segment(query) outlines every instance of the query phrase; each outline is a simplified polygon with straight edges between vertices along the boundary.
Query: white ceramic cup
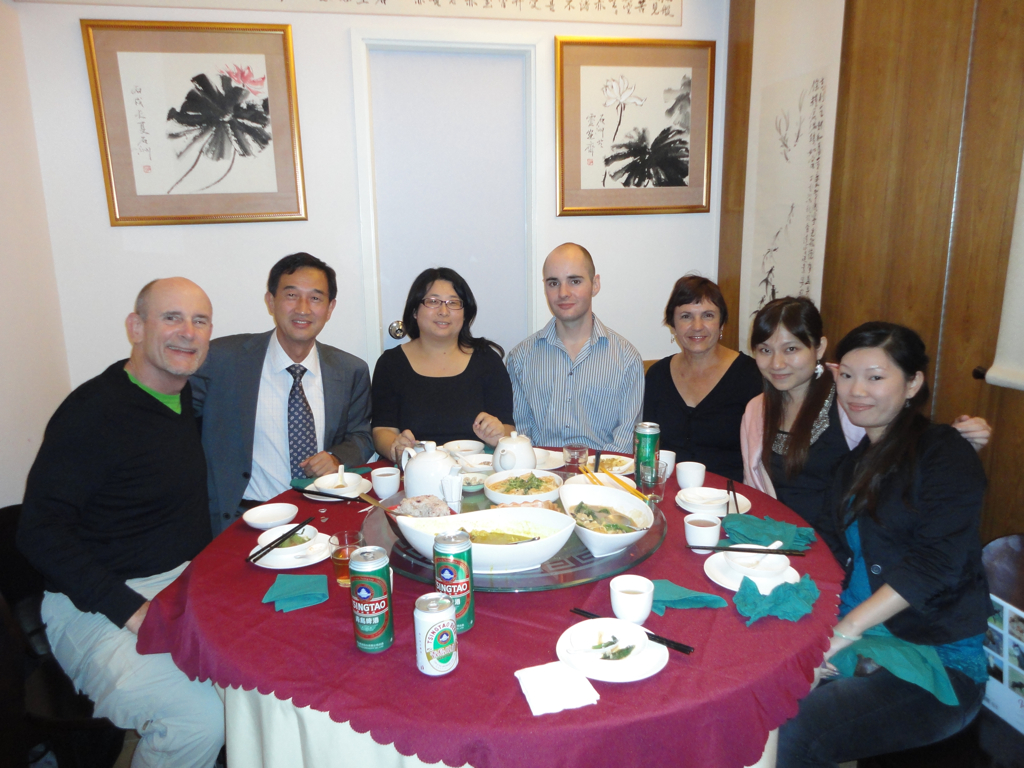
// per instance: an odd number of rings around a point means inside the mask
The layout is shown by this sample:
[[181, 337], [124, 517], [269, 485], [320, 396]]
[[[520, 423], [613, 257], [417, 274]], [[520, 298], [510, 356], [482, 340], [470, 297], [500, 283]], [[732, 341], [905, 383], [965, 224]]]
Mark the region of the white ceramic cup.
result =
[[667, 465], [667, 477], [671, 478], [675, 470], [676, 460], [676, 454], [674, 451], [666, 450], [659, 450], [658, 461], [663, 462]]
[[676, 473], [678, 482], [681, 489], [703, 486], [705, 477], [705, 465], [697, 462], [681, 462], [676, 465]]
[[371, 479], [374, 493], [382, 500], [394, 495], [398, 492], [400, 481], [400, 473], [397, 468], [389, 467], [387, 468], [378, 468], [371, 471]]
[[619, 619], [640, 625], [647, 619], [652, 609], [654, 585], [651, 580], [637, 575], [627, 574], [614, 577], [610, 583], [610, 592], [612, 609], [615, 616]]
[[[710, 547], [717, 546], [721, 537], [721, 519], [715, 515], [703, 513], [688, 514], [684, 519], [684, 525], [686, 541], [692, 547]], [[695, 549], [691, 551], [697, 554], [709, 554], [711, 549]]]

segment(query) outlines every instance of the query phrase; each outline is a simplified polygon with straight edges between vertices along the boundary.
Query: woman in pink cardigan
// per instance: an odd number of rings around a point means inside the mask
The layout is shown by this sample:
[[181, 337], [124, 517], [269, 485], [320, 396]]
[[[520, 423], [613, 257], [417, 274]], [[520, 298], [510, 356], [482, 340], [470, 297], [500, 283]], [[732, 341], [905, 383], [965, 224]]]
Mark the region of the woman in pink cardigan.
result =
[[[744, 483], [779, 499], [817, 529], [824, 496], [838, 464], [865, 436], [864, 430], [854, 425], [836, 401], [833, 377], [824, 364], [827, 341], [823, 333], [821, 316], [812, 301], [804, 297], [786, 297], [771, 302], [761, 309], [754, 318], [750, 342], [751, 350], [764, 379], [764, 393], [748, 402], [741, 424], [741, 447], [744, 470]], [[979, 450], [989, 441], [991, 430], [985, 419], [959, 416], [953, 426]]]

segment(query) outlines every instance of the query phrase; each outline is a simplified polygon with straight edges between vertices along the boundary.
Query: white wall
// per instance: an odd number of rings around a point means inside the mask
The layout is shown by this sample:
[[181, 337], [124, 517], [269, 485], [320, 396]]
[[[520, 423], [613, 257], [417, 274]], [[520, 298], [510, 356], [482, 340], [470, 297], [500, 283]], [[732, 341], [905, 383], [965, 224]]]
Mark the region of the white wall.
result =
[[0, 436], [0, 507], [21, 502], [25, 477], [38, 449], [46, 422], [70, 387], [53, 260], [51, 254], [41, 176], [31, 113], [18, 13], [9, 0], [0, 0], [0, 105], [0, 179], [0, 266], [4, 296], [0, 304], [0, 359], [4, 360], [0, 372]]
[[[194, 279], [208, 291], [214, 304], [215, 336], [270, 328], [262, 300], [267, 270], [282, 255], [303, 249], [330, 261], [348, 283], [362, 281], [357, 185], [350, 30], [416, 31], [431, 36], [484, 34], [537, 45], [537, 247], [541, 255], [567, 239], [585, 244], [595, 256], [604, 287], [594, 306], [604, 321], [635, 343], [645, 358], [667, 355], [674, 349], [658, 318], [673, 280], [690, 270], [716, 276], [728, 3], [724, 0], [685, 0], [682, 28], [408, 18], [358, 17], [335, 14], [270, 13], [28, 4], [18, 4], [46, 202], [72, 384], [79, 384], [128, 352], [122, 322], [139, 287], [153, 277], [180, 274]], [[309, 222], [113, 228], [109, 226], [94, 118], [79, 26], [79, 18], [119, 18], [292, 24]], [[554, 35], [707, 39], [717, 41], [711, 213], [684, 215], [557, 218], [555, 214]], [[366, 335], [362, 290], [346, 291], [321, 339], [365, 357]], [[501, 312], [501, 307], [481, 307], [481, 314]]]

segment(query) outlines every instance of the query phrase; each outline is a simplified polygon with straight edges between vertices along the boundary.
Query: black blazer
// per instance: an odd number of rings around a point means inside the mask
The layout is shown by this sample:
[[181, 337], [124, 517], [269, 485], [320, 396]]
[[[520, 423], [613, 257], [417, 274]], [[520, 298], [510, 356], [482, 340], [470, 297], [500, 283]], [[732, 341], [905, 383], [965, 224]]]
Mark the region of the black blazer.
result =
[[[986, 481], [982, 465], [973, 448], [951, 426], [931, 424], [919, 442], [916, 469], [913, 474], [910, 497], [913, 509], [904, 502], [905, 483], [891, 475], [882, 482], [877, 513], [877, 523], [865, 512], [859, 516], [860, 539], [872, 593], [887, 583], [911, 605], [884, 624], [895, 636], [918, 644], [941, 645], [984, 633], [991, 606], [987, 581], [982, 563], [979, 530], [980, 512]], [[853, 568], [852, 553], [839, 520], [858, 461], [862, 458], [869, 445], [867, 437], [842, 461], [826, 502], [828, 511], [820, 532], [840, 564], [847, 569], [845, 587]]]

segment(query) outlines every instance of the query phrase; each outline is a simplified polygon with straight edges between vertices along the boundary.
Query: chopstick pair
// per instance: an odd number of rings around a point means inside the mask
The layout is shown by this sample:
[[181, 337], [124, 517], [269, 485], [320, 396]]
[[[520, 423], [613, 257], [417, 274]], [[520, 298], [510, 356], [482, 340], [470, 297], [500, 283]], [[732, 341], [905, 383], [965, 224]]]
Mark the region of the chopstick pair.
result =
[[686, 544], [687, 548], [695, 550], [719, 552], [733, 552], [759, 554], [780, 554], [790, 556], [806, 556], [806, 552], [800, 550], [790, 549], [779, 549], [771, 550], [750, 548], [746, 548], [738, 546], [708, 546], [692, 545]]
[[270, 552], [303, 527], [312, 522], [314, 518], [312, 516], [290, 529], [276, 539], [250, 555], [246, 558], [248, 562], [254, 563]]
[[[644, 629], [650, 640], [682, 653], [687, 654], [692, 653], [695, 649], [688, 645], [666, 638]], [[571, 612], [586, 618], [594, 619], [605, 618], [598, 615], [579, 608], [572, 608]]]
[[733, 479], [728, 479], [727, 486], [727, 490], [732, 500], [732, 504], [727, 506], [727, 514], [732, 513], [730, 507], [734, 505], [735, 513], [739, 514], [739, 507], [737, 495], [735, 489], [735, 485]]
[[[628, 492], [645, 502], [649, 501], [648, 497], [635, 489], [631, 487], [620, 478], [613, 474], [606, 471], [604, 474], [610, 478]], [[580, 470], [590, 481], [594, 485], [602, 486], [603, 484], [596, 474], [581, 464]]]

